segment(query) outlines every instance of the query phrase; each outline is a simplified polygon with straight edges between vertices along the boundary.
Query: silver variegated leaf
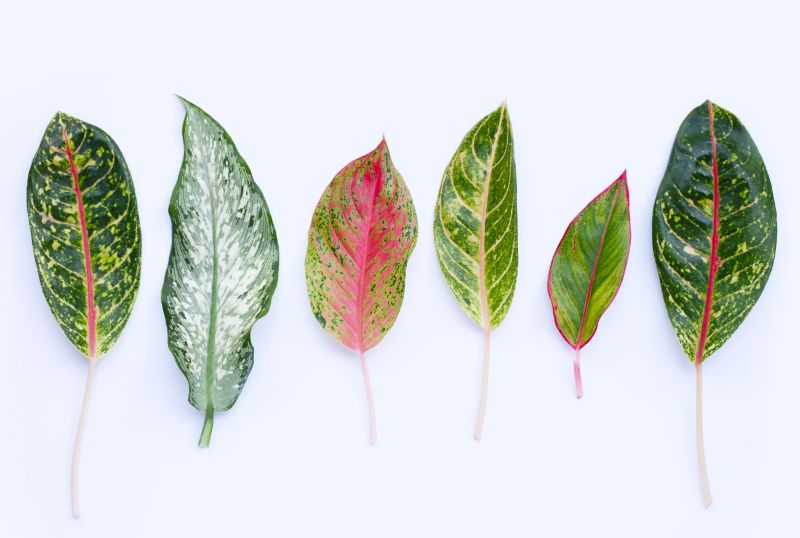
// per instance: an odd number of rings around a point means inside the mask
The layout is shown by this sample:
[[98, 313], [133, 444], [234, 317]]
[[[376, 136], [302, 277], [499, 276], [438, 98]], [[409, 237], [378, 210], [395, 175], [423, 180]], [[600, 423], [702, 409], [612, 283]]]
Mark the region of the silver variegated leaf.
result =
[[252, 368], [254, 352], [249, 334], [255, 321], [267, 313], [277, 282], [279, 257], [277, 238], [266, 200], [253, 179], [249, 168], [223, 127], [201, 109], [183, 99], [186, 110], [183, 131], [185, 151], [182, 165], [169, 207], [173, 228], [173, 243], [162, 292], [162, 301], [168, 329], [169, 347], [189, 384], [189, 402], [206, 416], [199, 446], [208, 446], [215, 412], [229, 409], [234, 405]]

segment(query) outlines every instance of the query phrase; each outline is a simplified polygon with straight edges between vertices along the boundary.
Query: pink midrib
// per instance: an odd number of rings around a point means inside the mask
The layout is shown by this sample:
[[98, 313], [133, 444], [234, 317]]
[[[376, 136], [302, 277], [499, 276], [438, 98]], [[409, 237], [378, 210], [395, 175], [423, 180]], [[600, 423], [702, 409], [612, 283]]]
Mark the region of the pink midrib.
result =
[[702, 322], [694, 363], [698, 365], [702, 362], [707, 340], [713, 302], [713, 296], [715, 281], [715, 276], [719, 266], [718, 254], [719, 232], [719, 216], [720, 202], [717, 155], [717, 145], [714, 127], [713, 105], [709, 99], [708, 104], [709, 121], [712, 150], [713, 194], [713, 217], [712, 232], [710, 240], [711, 244], [711, 251], [709, 261], [709, 277]]
[[576, 342], [575, 349], [578, 350], [582, 347], [583, 334], [588, 314], [589, 304], [591, 297], [596, 276], [597, 269], [607, 233], [615, 206], [619, 198], [620, 193], [623, 188], [622, 182], [618, 180], [619, 185], [608, 214], [600, 240], [590, 276], [587, 291], [586, 299], [584, 305], [583, 313], [578, 335]]
[[78, 169], [74, 161], [69, 138], [65, 128], [61, 128], [65, 145], [65, 152], [69, 165], [73, 181], [73, 190], [76, 196], [80, 227], [81, 229], [87, 287], [87, 334], [88, 354], [90, 359], [94, 359], [96, 354], [96, 311], [94, 301], [94, 277], [92, 267], [88, 230], [85, 211], [82, 194], [79, 183]]
[[382, 187], [382, 167], [379, 163], [383, 153], [383, 148], [381, 144], [378, 157], [378, 166], [374, 168], [376, 174], [373, 186], [373, 190], [369, 198], [369, 211], [365, 223], [365, 230], [359, 249], [359, 264], [358, 287], [356, 301], [356, 312], [358, 320], [358, 351], [363, 354], [366, 350], [364, 344], [364, 321], [363, 317], [364, 311], [364, 297], [366, 290], [366, 277], [368, 262], [367, 258], [369, 252], [371, 229], [375, 214], [375, 201], [377, 194]]

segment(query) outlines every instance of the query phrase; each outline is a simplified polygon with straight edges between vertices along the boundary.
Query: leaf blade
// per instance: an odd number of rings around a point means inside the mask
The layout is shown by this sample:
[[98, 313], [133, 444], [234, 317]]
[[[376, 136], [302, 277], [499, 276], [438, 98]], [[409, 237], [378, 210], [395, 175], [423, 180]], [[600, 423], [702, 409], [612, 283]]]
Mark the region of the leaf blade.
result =
[[518, 242], [516, 188], [516, 174], [511, 126], [505, 103], [480, 120], [465, 136], [445, 170], [435, 208], [434, 227], [434, 241], [441, 270], [452, 293], [463, 310], [478, 326], [495, 328], [502, 322], [510, 307], [516, 283], [518, 262]]
[[626, 172], [596, 197], [570, 222], [553, 256], [548, 277], [548, 293], [552, 306], [555, 324], [562, 336], [577, 351], [587, 344], [595, 334], [600, 319], [615, 297], [624, 277], [630, 248], [630, 224], [629, 201]]
[[752, 308], [763, 290], [774, 262], [777, 232], [777, 218], [770, 180], [761, 155], [746, 129], [733, 114], [709, 101], [691, 111], [679, 128], [668, 165], [654, 204], [653, 215], [653, 249], [668, 315], [685, 354], [694, 362], [702, 361], [719, 349], [738, 327]]
[[27, 191], [28, 217], [37, 269], [45, 298], [62, 331], [79, 351], [92, 360], [106, 354], [116, 341], [128, 320], [138, 291], [141, 263], [141, 234], [134, 186], [122, 152], [111, 137], [101, 129], [59, 111], [49, 123], [30, 168]]
[[183, 125], [184, 157], [169, 207], [173, 230], [173, 242], [162, 291], [162, 303], [168, 330], [168, 345], [189, 386], [189, 401], [196, 408], [213, 417], [213, 411], [227, 411], [235, 404], [252, 369], [254, 354], [250, 333], [255, 322], [267, 313], [277, 284], [279, 257], [277, 237], [268, 206], [247, 165], [224, 128], [202, 109], [181, 97], [186, 113]]
[[322, 327], [346, 347], [363, 353], [379, 343], [396, 320], [404, 295], [406, 266], [415, 246], [417, 237], [417, 219], [411, 195], [402, 177], [394, 166], [386, 143], [383, 139], [375, 150], [354, 160], [337, 173], [325, 190], [316, 207], [309, 230], [305, 269], [308, 294], [312, 311]]

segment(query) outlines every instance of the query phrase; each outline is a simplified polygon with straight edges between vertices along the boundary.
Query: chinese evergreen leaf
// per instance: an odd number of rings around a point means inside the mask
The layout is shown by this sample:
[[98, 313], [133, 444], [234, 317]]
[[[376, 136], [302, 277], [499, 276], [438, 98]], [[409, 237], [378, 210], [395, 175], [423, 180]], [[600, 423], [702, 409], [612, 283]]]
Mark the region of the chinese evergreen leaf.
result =
[[394, 323], [403, 301], [406, 267], [417, 240], [417, 219], [411, 195], [402, 177], [393, 164], [386, 141], [382, 140], [375, 150], [353, 161], [338, 172], [325, 190], [315, 210], [309, 231], [305, 268], [308, 293], [312, 311], [325, 330], [345, 346], [359, 353], [367, 395], [370, 420], [370, 440], [376, 441], [374, 406], [364, 353], [379, 343]]
[[594, 336], [600, 318], [613, 300], [622, 282], [627, 262], [631, 241], [628, 191], [626, 173], [621, 176], [589, 203], [569, 225], [557, 248], [552, 260], [548, 277], [548, 292], [552, 305], [555, 323], [562, 336], [576, 351], [574, 370], [577, 398], [583, 395], [579, 358], [580, 350]]
[[103, 130], [58, 112], [48, 126], [29, 172], [27, 197], [29, 221], [36, 263], [44, 295], [57, 321], [68, 338], [82, 354], [93, 360], [105, 354], [118, 338], [128, 319], [138, 290], [141, 260], [140, 227], [135, 193], [129, 170], [118, 146]]
[[517, 206], [516, 197], [516, 175], [511, 126], [505, 102], [501, 107], [483, 118], [467, 133], [444, 172], [435, 209], [434, 222], [434, 240], [438, 259], [447, 284], [461, 307], [484, 331], [484, 367], [481, 401], [475, 433], [477, 439], [481, 435], [488, 385], [489, 332], [500, 324], [508, 311], [513, 297], [517, 277], [518, 255]]
[[62, 113], [57, 113], [48, 125], [29, 171], [27, 194], [27, 206], [35, 260], [43, 292], [54, 317], [67, 337], [89, 360], [87, 384], [73, 459], [73, 515], [78, 516], [77, 471], [84, 421], [96, 361], [110, 349], [121, 333], [130, 315], [139, 286], [141, 258], [140, 224], [135, 194], [131, 176], [119, 147], [103, 130]]
[[767, 281], [774, 261], [777, 231], [777, 217], [769, 176], [758, 149], [746, 129], [732, 113], [708, 101], [691, 111], [678, 130], [667, 168], [655, 201], [653, 215], [653, 249], [665, 303], [670, 320], [687, 357], [694, 362], [697, 371], [698, 447], [705, 502], [709, 505], [711, 500], [703, 452], [701, 417], [701, 363], [720, 348], [739, 326], [757, 301]]
[[183, 128], [184, 157], [169, 208], [173, 229], [173, 243], [162, 291], [162, 302], [168, 330], [169, 346], [181, 371], [189, 381], [189, 403], [206, 414], [199, 445], [204, 447], [209, 445], [215, 411], [228, 410], [234, 405], [252, 368], [254, 353], [250, 335], [254, 323], [267, 313], [277, 284], [279, 257], [276, 233], [267, 204], [248, 167], [229, 136], [219, 123], [201, 109], [182, 99], [186, 112]]

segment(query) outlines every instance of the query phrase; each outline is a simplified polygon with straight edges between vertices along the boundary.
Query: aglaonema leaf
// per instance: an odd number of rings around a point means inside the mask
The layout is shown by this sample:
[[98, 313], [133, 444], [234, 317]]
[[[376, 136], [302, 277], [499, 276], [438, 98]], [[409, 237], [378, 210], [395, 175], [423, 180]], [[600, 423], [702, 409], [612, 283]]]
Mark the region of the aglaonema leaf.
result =
[[516, 178], [512, 132], [506, 103], [482, 119], [465, 136], [444, 172], [435, 209], [434, 222], [434, 239], [437, 256], [446, 281], [460, 306], [484, 331], [483, 379], [479, 409], [474, 435], [478, 440], [481, 435], [485, 414], [488, 386], [490, 332], [502, 322], [511, 304], [517, 279], [518, 253]]
[[701, 363], [722, 346], [743, 321], [761, 295], [772, 268], [775, 254], [777, 231], [777, 218], [770, 180], [760, 153], [746, 129], [732, 113], [708, 101], [691, 111], [679, 128], [666, 171], [656, 197], [653, 213], [653, 249], [667, 312], [682, 348], [696, 368], [697, 394], [697, 438], [700, 473], [706, 507], [712, 503], [705, 460], [702, 426]]
[[82, 438], [96, 362], [115, 344], [129, 317], [139, 286], [141, 258], [141, 236], [137, 204], [131, 176], [120, 149], [110, 136], [100, 129], [63, 113], [57, 113], [48, 125], [29, 171], [27, 193], [27, 207], [35, 260], [43, 292], [53, 314], [66, 336], [88, 360], [88, 375], [72, 464], [72, 512], [77, 517], [79, 513], [77, 476]]
[[600, 318], [613, 300], [621, 284], [627, 263], [631, 240], [629, 202], [626, 173], [621, 176], [589, 203], [570, 223], [557, 248], [552, 260], [548, 277], [547, 289], [552, 305], [555, 323], [562, 336], [576, 351], [573, 366], [577, 397], [581, 398], [583, 394], [580, 366], [580, 351], [594, 336]]
[[229, 410], [238, 398], [253, 365], [254, 351], [251, 341], [251, 330], [255, 322], [267, 313], [277, 284], [279, 257], [277, 237], [267, 204], [248, 167], [223, 127], [196, 105], [182, 99], [186, 112], [183, 128], [184, 157], [169, 207], [173, 230], [172, 248], [162, 291], [162, 303], [168, 331], [168, 345], [189, 386], [189, 403], [206, 414], [199, 446], [209, 446], [215, 412]]
[[402, 177], [393, 164], [386, 141], [382, 140], [375, 150], [353, 161], [338, 172], [323, 193], [314, 212], [309, 232], [305, 265], [307, 288], [312, 311], [325, 330], [345, 346], [359, 353], [367, 397], [371, 443], [377, 440], [374, 404], [365, 353], [380, 342], [395, 322], [403, 301], [406, 267], [417, 240], [417, 219], [411, 195]]

